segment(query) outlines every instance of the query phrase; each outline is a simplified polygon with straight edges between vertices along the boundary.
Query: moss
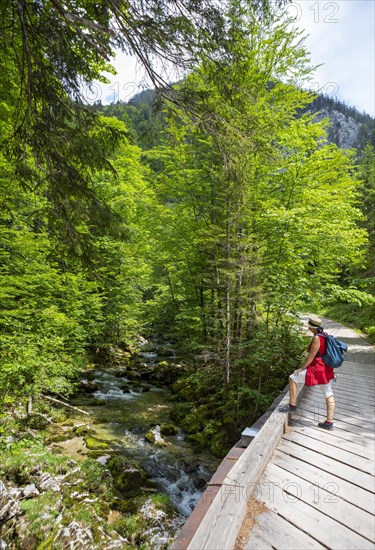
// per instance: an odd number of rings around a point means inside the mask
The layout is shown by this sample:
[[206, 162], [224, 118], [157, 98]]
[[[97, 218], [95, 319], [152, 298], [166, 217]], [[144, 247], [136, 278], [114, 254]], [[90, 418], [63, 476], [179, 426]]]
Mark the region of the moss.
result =
[[7, 450], [2, 453], [0, 468], [0, 474], [12, 479], [18, 483], [28, 483], [33, 481], [33, 473], [37, 466], [44, 471], [53, 474], [66, 474], [69, 470], [68, 461], [68, 457], [54, 454], [39, 442], [25, 437], [19, 441], [11, 444]]
[[82, 425], [84, 426], [78, 426], [74, 431], [76, 436], [89, 435], [93, 435], [96, 433], [93, 429], [86, 425]]
[[45, 439], [45, 442], [48, 446], [48, 444], [60, 442], [68, 440], [73, 438], [75, 434], [70, 430], [69, 431], [57, 433], [49, 436]]
[[84, 439], [86, 444], [87, 448], [91, 450], [95, 450], [108, 449], [109, 445], [104, 441], [97, 439], [97, 438], [90, 435], [85, 435]]
[[81, 465], [81, 473], [84, 479], [83, 487], [96, 495], [104, 498], [107, 502], [113, 500], [113, 492], [112, 494], [113, 485], [112, 478], [107, 469], [105, 468], [94, 460], [90, 459], [86, 459]]
[[153, 431], [151, 430], [149, 430], [145, 435], [145, 439], [149, 442], [151, 443], [155, 443], [155, 435]]
[[118, 455], [111, 458], [108, 463], [108, 468], [112, 475], [114, 485], [118, 490], [127, 495], [136, 495], [140, 490], [146, 480], [146, 475], [145, 473], [138, 463], [135, 462], [122, 455]]
[[102, 407], [106, 406], [106, 404], [105, 400], [102, 400], [97, 398], [93, 398], [90, 404], [94, 406], [102, 406]]
[[27, 519], [27, 528], [24, 533], [27, 538], [30, 533], [36, 540], [36, 542], [41, 542], [51, 536], [51, 531], [55, 530], [55, 522], [63, 506], [60, 500], [60, 494], [49, 491], [34, 498], [21, 501], [20, 506]]
[[73, 419], [67, 419], [65, 420], [61, 422], [60, 421], [61, 426], [65, 426], [72, 427], [76, 424], [75, 423]]
[[49, 537], [38, 544], [37, 549], [38, 550], [50, 550], [55, 549], [57, 548], [55, 544], [54, 545], [54, 540], [57, 534], [57, 529], [53, 531], [53, 532]]
[[173, 424], [164, 424], [160, 426], [160, 431], [163, 436], [176, 435], [178, 432], [178, 428]]

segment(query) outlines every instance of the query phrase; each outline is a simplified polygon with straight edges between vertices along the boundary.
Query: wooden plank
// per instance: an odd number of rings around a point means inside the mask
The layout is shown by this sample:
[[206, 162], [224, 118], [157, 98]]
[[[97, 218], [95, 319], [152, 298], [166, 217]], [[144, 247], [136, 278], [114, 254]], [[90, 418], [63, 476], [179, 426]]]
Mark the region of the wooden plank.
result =
[[[247, 501], [255, 487], [258, 480], [279, 442], [287, 419], [285, 415], [275, 410], [247, 448], [222, 483], [217, 494], [199, 526], [188, 547], [190, 550], [194, 549], [205, 550], [216, 548], [223, 550], [232, 550], [246, 513]], [[288, 398], [284, 398], [285, 404]]]
[[[275, 451], [272, 462], [281, 467], [308, 481], [317, 493], [314, 494], [319, 494], [319, 489], [323, 488], [327, 490], [338, 494], [343, 499], [364, 510], [373, 515], [375, 514], [375, 502], [374, 495], [370, 492], [355, 485], [350, 482], [322, 469], [317, 466], [302, 461], [278, 449]], [[310, 460], [313, 462], [314, 458]]]
[[[244, 550], [274, 550], [275, 547], [270, 543], [264, 539], [258, 529], [255, 529], [256, 532], [251, 531], [250, 536], [245, 546], [241, 547]], [[191, 549], [194, 550], [200, 550], [198, 549]]]
[[[240, 546], [241, 550], [273, 550], [275, 547], [269, 542], [265, 540], [262, 536], [263, 533], [256, 527], [250, 531], [250, 535], [247, 541], [244, 546]], [[236, 546], [237, 549], [237, 543]]]
[[[365, 422], [369, 425], [369, 429], [373, 432], [374, 420], [373, 410], [370, 408], [365, 408], [364, 406], [355, 408], [349, 401], [345, 401], [339, 398], [335, 394], [335, 413], [339, 413], [345, 415], [349, 418], [353, 418]], [[302, 403], [299, 406], [300, 408], [309, 405], [310, 410], [316, 410], [320, 414], [326, 412], [326, 405], [325, 400], [318, 399], [318, 396], [311, 395], [308, 399], [304, 399]]]
[[[369, 418], [368, 413], [370, 413], [373, 418], [373, 413], [371, 409], [372, 408], [368, 409], [363, 406], [354, 406], [349, 398], [343, 399], [336, 394], [334, 395], [336, 406], [340, 407], [340, 403], [347, 411], [347, 414], [351, 415], [360, 419], [368, 420]], [[309, 395], [301, 402], [300, 407], [306, 404], [314, 406], [322, 411], [326, 411], [326, 400], [319, 393], [309, 392]]]
[[367, 376], [372, 379], [375, 375], [374, 365], [369, 363], [356, 363], [352, 361], [348, 361], [346, 364], [341, 366], [344, 368], [340, 368], [337, 372], [339, 375], [344, 374], [349, 375], [354, 372], [359, 373], [362, 375]]
[[350, 465], [360, 471], [373, 475], [374, 473], [374, 462], [368, 459], [359, 456], [345, 450], [332, 447], [328, 444], [314, 439], [306, 434], [299, 433], [295, 431], [294, 432], [285, 434], [284, 438], [292, 441], [307, 448], [334, 459], [337, 461], [339, 468], [339, 463]]
[[354, 401], [361, 405], [364, 403], [371, 406], [375, 403], [375, 399], [371, 396], [366, 395], [366, 391], [361, 391], [349, 390], [346, 388], [341, 388], [337, 386], [332, 388], [334, 395], [337, 393], [340, 396], [346, 397], [350, 397]]
[[334, 431], [330, 432], [317, 428], [313, 428], [308, 426], [301, 427], [296, 425], [297, 426], [293, 426], [295, 433], [302, 433], [320, 442], [326, 443], [335, 448], [342, 449], [361, 457], [374, 462], [374, 447], [370, 447], [366, 448], [362, 446], [357, 445], [351, 441], [346, 440], [345, 442], [339, 437], [335, 433]]
[[283, 437], [278, 449], [298, 459], [308, 463], [318, 468], [336, 476], [362, 488], [371, 493], [374, 493], [375, 485], [373, 476], [357, 470], [350, 465], [339, 463], [337, 461], [318, 452], [310, 450], [307, 452], [305, 448], [293, 442], [288, 440]]
[[[342, 408], [346, 411], [350, 413], [354, 416], [358, 418], [367, 418], [367, 413], [368, 409], [366, 409], [362, 406], [356, 404], [348, 398], [339, 397], [337, 394], [334, 395], [336, 407]], [[325, 406], [325, 400], [317, 393], [309, 392], [309, 397], [307, 398], [321, 403], [321, 407], [324, 408]]]
[[356, 549], [361, 550], [369, 549], [373, 550], [374, 544], [345, 526], [337, 522], [328, 515], [313, 507], [308, 504], [289, 495], [280, 487], [275, 484], [272, 475], [267, 468], [261, 480], [261, 485], [267, 489], [261, 491], [257, 498], [269, 508], [313, 537], [321, 544], [331, 549], [344, 550]]
[[[354, 368], [359, 368], [366, 369], [366, 368], [370, 371], [374, 371], [374, 360], [369, 358], [368, 356], [369, 361], [367, 362], [363, 362], [351, 361], [351, 358], [356, 359], [356, 355], [354, 353], [353, 357], [347, 355], [347, 359], [339, 369], [341, 371], [342, 367], [343, 368], [350, 371]], [[371, 350], [369, 350], [369, 356], [371, 352], [372, 354], [372, 358], [374, 353], [374, 348]]]
[[[342, 447], [345, 448], [345, 442], [350, 441], [363, 448], [363, 452], [367, 453], [368, 449], [372, 454], [374, 451], [374, 441], [370, 440], [365, 436], [359, 436], [345, 430], [337, 429], [337, 425], [333, 431], [334, 432], [323, 432], [324, 434], [333, 433], [342, 440]], [[322, 432], [322, 430], [316, 426], [316, 422], [311, 419], [299, 417], [298, 419], [293, 418], [291, 425], [294, 429], [295, 426], [304, 426]]]
[[[335, 396], [335, 414], [339, 413], [346, 416], [355, 418], [359, 420], [367, 421], [371, 421], [372, 425], [375, 421], [375, 415], [374, 415], [366, 409], [366, 411], [362, 408], [352, 408], [349, 404], [337, 399], [337, 396]], [[317, 409], [318, 407], [321, 411], [325, 411], [326, 407], [325, 400], [320, 399], [313, 394], [309, 398], [305, 398], [302, 403], [303, 405], [307, 404], [316, 408]]]
[[360, 377], [361, 380], [365, 380], [371, 383], [375, 383], [375, 372], [373, 369], [372, 371], [361, 368], [357, 368], [357, 366], [355, 366], [350, 370], [341, 370], [336, 372], [335, 375], [339, 378], [344, 377], [348, 379], [349, 379]]
[[[328, 517], [334, 518], [334, 521], [340, 524], [336, 529], [340, 529], [344, 526], [368, 540], [374, 542], [374, 516], [346, 501], [340, 498], [339, 493], [334, 494], [322, 488], [319, 489], [304, 479], [287, 470], [282, 468], [274, 463], [270, 463], [267, 468], [267, 477], [274, 485], [277, 484], [281, 487], [287, 499], [289, 494], [297, 507], [301, 501], [318, 510]], [[270, 487], [270, 499], [272, 496], [272, 487]]]
[[[334, 417], [334, 430], [344, 430], [350, 433], [359, 434], [357, 435], [365, 437], [371, 441], [375, 439], [375, 436], [372, 431], [367, 430], [361, 426], [356, 425], [352, 423], [348, 423], [340, 420]], [[310, 419], [316, 423], [324, 420], [325, 415], [319, 416], [315, 410], [315, 412], [308, 409], [303, 408], [303, 404], [293, 415], [293, 420], [294, 418], [297, 420], [305, 418], [306, 419]]]
[[[372, 422], [343, 413], [336, 409], [335, 411], [334, 418], [335, 423], [340, 422], [343, 428], [350, 430], [353, 426], [353, 432], [359, 432], [368, 434], [371, 439], [374, 431]], [[326, 408], [323, 404], [319, 404], [315, 402], [303, 402], [293, 414], [293, 419], [305, 418], [311, 418], [317, 423], [326, 418]], [[339, 410], [340, 404], [339, 403], [338, 408]]]
[[[270, 511], [269, 512], [258, 515], [256, 524], [251, 530], [249, 538], [243, 550], [252, 550], [256, 548], [262, 549], [275, 548], [279, 550], [301, 549], [308, 550], [319, 550], [325, 548], [321, 544], [301, 530], [274, 512]], [[257, 546], [259, 539], [263, 541], [263, 546]]]
[[355, 371], [355, 375], [347, 373], [342, 373], [336, 374], [336, 383], [343, 381], [346, 387], [352, 387], [365, 386], [371, 389], [375, 388], [375, 376], [365, 376], [356, 370]]
[[[335, 410], [335, 418], [340, 419], [346, 422], [361, 426], [368, 429], [372, 434], [374, 431], [374, 423], [372, 419], [373, 418], [372, 414], [370, 415], [363, 415], [362, 417], [350, 411], [346, 412], [340, 405], [340, 402], [335, 401], [336, 405]], [[326, 415], [326, 406], [325, 402], [314, 399], [311, 397], [309, 398], [305, 398], [299, 406], [302, 409], [309, 410], [318, 414], [322, 415]]]

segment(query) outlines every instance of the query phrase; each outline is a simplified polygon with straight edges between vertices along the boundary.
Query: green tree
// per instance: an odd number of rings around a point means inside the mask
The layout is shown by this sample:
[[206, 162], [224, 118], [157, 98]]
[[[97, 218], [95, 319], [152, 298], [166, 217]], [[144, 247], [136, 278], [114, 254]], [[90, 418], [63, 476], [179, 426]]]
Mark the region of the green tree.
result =
[[368, 259], [368, 273], [370, 277], [375, 277], [375, 221], [374, 217], [375, 205], [375, 150], [373, 146], [367, 144], [359, 168], [359, 177], [361, 180], [360, 193], [361, 191], [361, 208], [365, 218], [363, 224], [367, 231], [369, 236]]
[[337, 147], [324, 145], [324, 122], [315, 124], [310, 116], [297, 117], [299, 110], [313, 98], [297, 86], [297, 76], [302, 78], [310, 72], [309, 59], [298, 34], [288, 28], [289, 22], [272, 19], [261, 23], [250, 13], [240, 15], [247, 18], [247, 33], [241, 26], [231, 25], [225, 55], [215, 60], [208, 59], [181, 84], [181, 93], [195, 98], [193, 120], [179, 111], [170, 116], [165, 144], [144, 154], [155, 175], [151, 179], [164, 210], [164, 225], [160, 242], [162, 266], [157, 271], [165, 276], [158, 295], [162, 302], [170, 294], [169, 309], [182, 332], [201, 344], [212, 348], [224, 368], [226, 384], [230, 384], [234, 361], [254, 336], [257, 324], [264, 318], [269, 335], [278, 331], [286, 313], [296, 313], [304, 304], [318, 304], [344, 269], [356, 262], [361, 262], [365, 233], [355, 225], [358, 218], [356, 182], [352, 175], [351, 154], [340, 151]]

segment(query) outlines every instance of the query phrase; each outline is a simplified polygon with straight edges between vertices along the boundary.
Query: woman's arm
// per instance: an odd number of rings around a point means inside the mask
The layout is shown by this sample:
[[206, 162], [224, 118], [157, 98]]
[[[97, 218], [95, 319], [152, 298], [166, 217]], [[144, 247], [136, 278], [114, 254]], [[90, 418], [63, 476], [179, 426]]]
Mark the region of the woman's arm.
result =
[[304, 370], [306, 370], [316, 356], [320, 348], [320, 339], [318, 335], [315, 335], [312, 342], [308, 356], [303, 366], [295, 371], [295, 375], [303, 371]]

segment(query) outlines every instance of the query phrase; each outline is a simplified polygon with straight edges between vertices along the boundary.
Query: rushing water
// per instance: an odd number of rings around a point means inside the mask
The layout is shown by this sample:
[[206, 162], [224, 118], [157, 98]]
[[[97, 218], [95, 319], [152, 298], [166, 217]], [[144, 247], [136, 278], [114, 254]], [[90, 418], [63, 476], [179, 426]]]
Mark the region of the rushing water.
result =
[[[211, 477], [217, 466], [219, 461], [211, 455], [203, 452], [197, 453], [186, 439], [182, 429], [175, 436], [162, 436], [168, 445], [160, 448], [145, 440], [145, 434], [155, 426], [171, 422], [169, 415], [172, 404], [168, 401], [170, 394], [168, 390], [142, 383], [136, 391], [125, 388], [127, 381], [125, 377], [117, 377], [112, 373], [102, 370], [98, 370], [93, 373], [93, 382], [97, 384], [98, 390], [90, 395], [76, 397], [73, 402], [76, 406], [84, 408], [91, 413], [95, 437], [110, 442], [112, 447], [138, 462], [148, 474], [160, 492], [167, 493], [178, 511], [186, 517], [190, 514], [200, 497], [205, 484]], [[155, 361], [156, 354], [143, 352], [143, 357], [151, 363]]]

